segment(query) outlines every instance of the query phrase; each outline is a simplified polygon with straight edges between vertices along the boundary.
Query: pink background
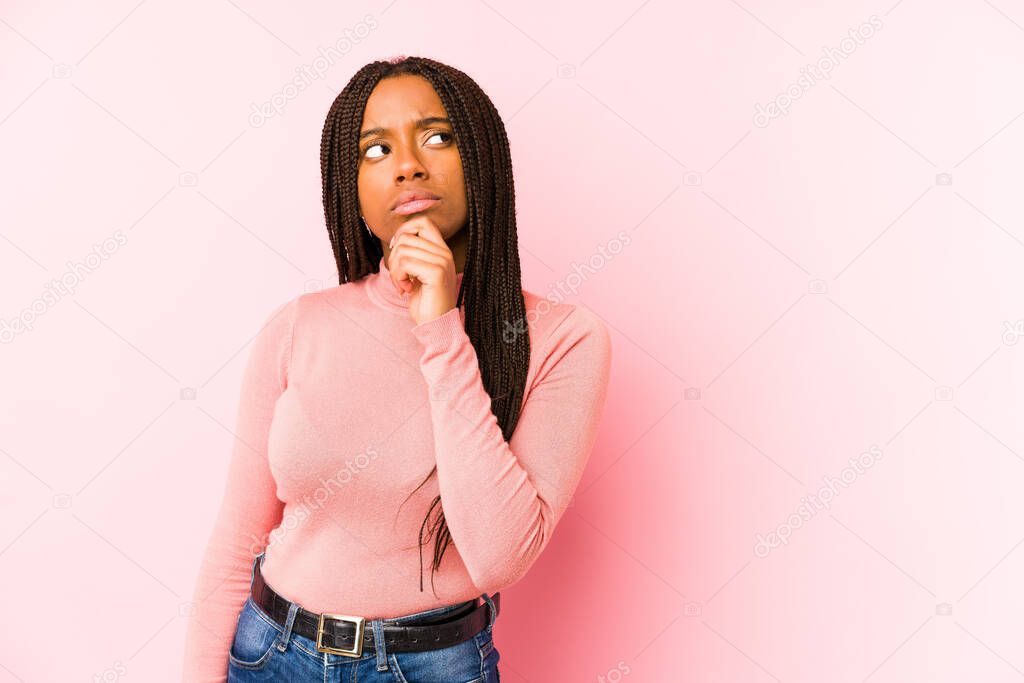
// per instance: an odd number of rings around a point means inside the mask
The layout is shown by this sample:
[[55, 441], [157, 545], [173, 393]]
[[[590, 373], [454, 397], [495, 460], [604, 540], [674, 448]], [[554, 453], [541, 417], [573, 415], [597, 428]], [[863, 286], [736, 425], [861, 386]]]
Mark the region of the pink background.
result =
[[[318, 150], [324, 114], [359, 65], [398, 54], [420, 54], [451, 63], [477, 78], [503, 115], [513, 147], [524, 287], [591, 307], [609, 324], [615, 346], [612, 385], [601, 432], [586, 475], [551, 545], [527, 578], [506, 590], [496, 640], [506, 681], [1019, 681], [1024, 675], [1021, 616], [1024, 605], [1024, 427], [1020, 389], [1024, 372], [1024, 238], [1021, 160], [1024, 150], [1024, 5], [1006, 0], [791, 2], [370, 2], [364, 3], [179, 2], [5, 3], [0, 7], [0, 269], [0, 377], [0, 577], [4, 607], [0, 636], [0, 681], [177, 681], [193, 581], [222, 491], [243, 364], [251, 338], [275, 301], [338, 282], [322, 216]], [[804, 505], [832, 483], [829, 510]], [[285, 90], [291, 79], [320, 68], [302, 91]], [[757, 546], [772, 533], [787, 534], [785, 543]], [[800, 82], [810, 65], [830, 75]], [[71, 287], [47, 300], [55, 280]]]

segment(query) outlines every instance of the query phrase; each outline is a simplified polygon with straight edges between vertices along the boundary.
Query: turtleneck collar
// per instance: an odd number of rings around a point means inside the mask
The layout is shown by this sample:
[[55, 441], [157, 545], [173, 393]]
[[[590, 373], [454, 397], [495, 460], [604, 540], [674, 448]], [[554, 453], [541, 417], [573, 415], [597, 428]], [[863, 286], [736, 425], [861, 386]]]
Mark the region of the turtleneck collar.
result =
[[[382, 256], [378, 265], [378, 272], [369, 274], [367, 278], [367, 286], [369, 295], [374, 302], [384, 308], [398, 312], [408, 314], [410, 296], [401, 296], [392, 283], [390, 273], [386, 265], [386, 258]], [[462, 283], [464, 272], [457, 272], [456, 293], [458, 293]]]

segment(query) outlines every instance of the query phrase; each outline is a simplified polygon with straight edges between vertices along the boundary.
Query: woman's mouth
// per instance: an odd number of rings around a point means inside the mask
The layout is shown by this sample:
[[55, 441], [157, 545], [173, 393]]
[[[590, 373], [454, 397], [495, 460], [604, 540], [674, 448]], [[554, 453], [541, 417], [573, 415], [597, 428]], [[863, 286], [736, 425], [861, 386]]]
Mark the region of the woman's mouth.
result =
[[428, 209], [438, 203], [441, 199], [425, 199], [415, 199], [398, 204], [394, 209], [394, 212], [400, 215], [407, 215]]

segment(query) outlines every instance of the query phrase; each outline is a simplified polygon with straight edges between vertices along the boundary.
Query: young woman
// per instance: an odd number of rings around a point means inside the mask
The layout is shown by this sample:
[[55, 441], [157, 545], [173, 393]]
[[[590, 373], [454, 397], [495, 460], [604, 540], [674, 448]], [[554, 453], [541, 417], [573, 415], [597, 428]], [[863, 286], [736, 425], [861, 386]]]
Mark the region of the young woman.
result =
[[[611, 352], [608, 330], [590, 309], [539, 297], [521, 288], [511, 158], [504, 125], [490, 99], [467, 74], [431, 59], [410, 57], [370, 63], [358, 71], [333, 103], [323, 130], [321, 157], [325, 218], [339, 272], [339, 286], [297, 296], [276, 308], [254, 341], [245, 371], [235, 439], [224, 497], [199, 573], [186, 640], [185, 681], [326, 681], [462, 683], [499, 680], [499, 655], [491, 636], [500, 605], [499, 590], [520, 580], [542, 552], [571, 500], [589, 455], [606, 394]], [[423, 549], [434, 538], [428, 592], [423, 581]]]

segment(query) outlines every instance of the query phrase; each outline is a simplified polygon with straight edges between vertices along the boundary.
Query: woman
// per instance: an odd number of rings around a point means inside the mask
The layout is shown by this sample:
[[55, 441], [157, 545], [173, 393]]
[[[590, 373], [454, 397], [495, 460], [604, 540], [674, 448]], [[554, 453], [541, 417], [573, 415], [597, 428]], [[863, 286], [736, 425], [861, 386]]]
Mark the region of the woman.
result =
[[[434, 60], [411, 57], [370, 63], [357, 72], [332, 105], [324, 126], [321, 154], [325, 217], [339, 272], [339, 286], [298, 296], [277, 307], [254, 341], [244, 376], [235, 440], [225, 494], [197, 581], [186, 645], [185, 681], [395, 681], [453, 683], [500, 680], [492, 630], [501, 603], [498, 591], [523, 577], [549, 541], [582, 476], [606, 393], [611, 351], [607, 327], [587, 308], [549, 301], [521, 289], [511, 160], [504, 126], [489, 98], [468, 75]], [[424, 588], [422, 550], [434, 537], [429, 592]]]

